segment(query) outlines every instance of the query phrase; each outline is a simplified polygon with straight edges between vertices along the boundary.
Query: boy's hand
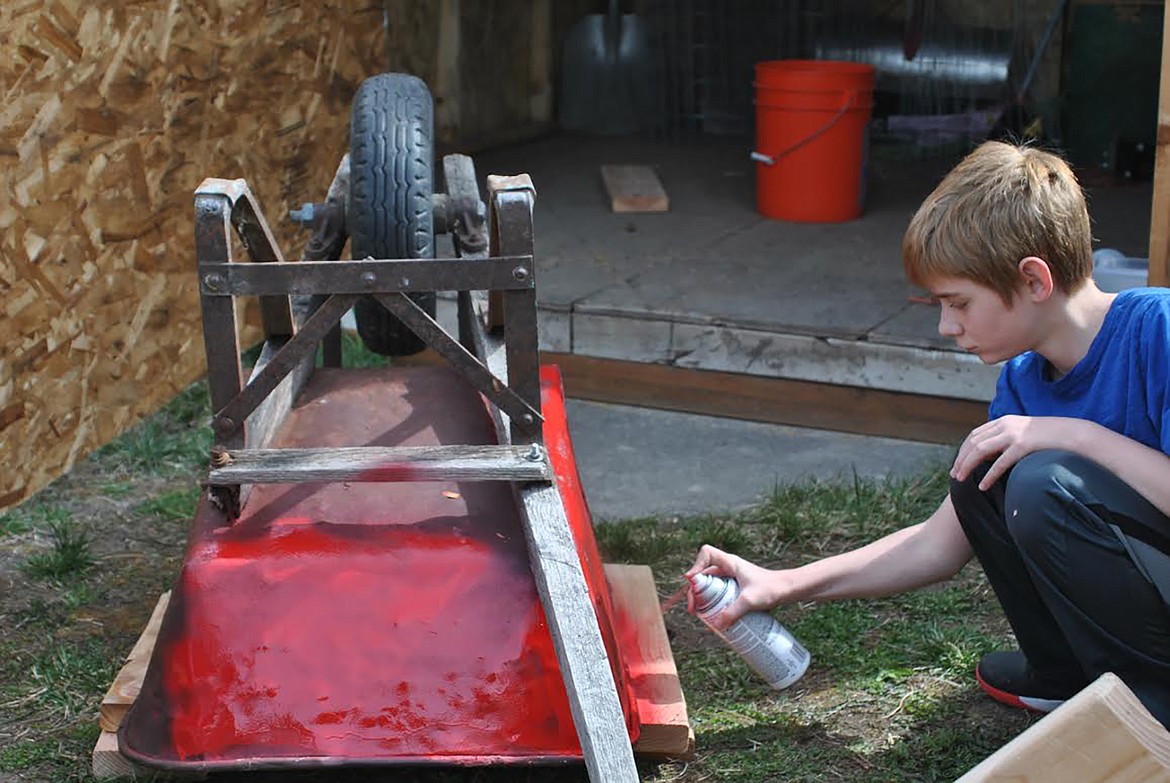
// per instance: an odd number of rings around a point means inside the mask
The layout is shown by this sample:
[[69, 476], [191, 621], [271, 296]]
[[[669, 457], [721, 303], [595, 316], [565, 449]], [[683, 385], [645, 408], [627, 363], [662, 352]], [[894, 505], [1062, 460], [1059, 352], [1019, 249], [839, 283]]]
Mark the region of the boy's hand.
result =
[[1085, 436], [1085, 429], [1096, 427], [1092, 422], [1080, 419], [1059, 417], [1036, 417], [1009, 415], [987, 422], [971, 432], [963, 443], [950, 472], [952, 478], [963, 482], [980, 463], [995, 459], [979, 484], [979, 489], [985, 491], [995, 484], [1013, 465], [1032, 452], [1047, 449], [1064, 449], [1073, 450], [1072, 445]]
[[[711, 573], [736, 579], [741, 592], [732, 604], [710, 620], [718, 629], [725, 629], [745, 614], [755, 610], [768, 610], [774, 607], [779, 601], [772, 583], [776, 573], [709, 545], [702, 545], [695, 562], [685, 575], [689, 579], [701, 573]], [[688, 611], [694, 612], [692, 595], [688, 592]]]

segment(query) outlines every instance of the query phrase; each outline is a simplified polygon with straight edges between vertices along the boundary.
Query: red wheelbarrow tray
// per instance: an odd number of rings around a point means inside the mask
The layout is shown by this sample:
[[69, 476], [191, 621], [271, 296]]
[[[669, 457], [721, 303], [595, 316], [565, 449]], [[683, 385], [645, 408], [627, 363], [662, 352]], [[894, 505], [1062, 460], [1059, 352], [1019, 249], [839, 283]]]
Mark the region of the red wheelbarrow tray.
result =
[[[559, 763], [583, 757], [548, 625], [535, 586], [515, 494], [508, 482], [431, 482], [257, 484], [234, 524], [204, 497], [196, 511], [183, 563], [139, 695], [119, 729], [119, 750], [133, 761], [157, 768], [198, 771], [326, 765]], [[371, 369], [317, 369], [278, 433], [271, 447], [472, 445], [497, 443], [485, 400], [457, 372], [447, 367], [392, 367]], [[637, 740], [640, 725], [635, 681], [642, 678], [636, 632], [616, 617], [572, 452], [558, 368], [541, 368], [543, 434], [615, 678], [631, 741]]]

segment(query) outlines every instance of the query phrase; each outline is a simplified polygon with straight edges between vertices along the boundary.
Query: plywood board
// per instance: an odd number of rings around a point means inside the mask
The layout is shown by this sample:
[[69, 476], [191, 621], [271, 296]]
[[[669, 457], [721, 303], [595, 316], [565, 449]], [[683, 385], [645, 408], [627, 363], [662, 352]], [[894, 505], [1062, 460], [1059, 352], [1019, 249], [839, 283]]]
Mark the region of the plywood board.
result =
[[651, 167], [643, 165], [623, 165], [607, 164], [601, 166], [601, 173], [611, 204], [611, 210], [616, 213], [639, 212], [662, 212], [669, 211], [669, 198], [657, 175]]
[[384, 68], [382, 5], [272, 3], [261, 0], [148, 0], [132, 3], [87, 3], [82, 0], [32, 0], [0, 4], [0, 23], [10, 56], [0, 60], [0, 82], [6, 86], [0, 146], [5, 171], [0, 194], [0, 448], [8, 459], [0, 483], [0, 507], [13, 506], [170, 399], [204, 372], [193, 236], [193, 191], [204, 177], [246, 178], [261, 200], [281, 245], [295, 258], [308, 236], [286, 219], [287, 208], [322, 196], [347, 145], [348, 110], [354, 90], [371, 68]]
[[1020, 783], [1063, 783], [1074, 780], [1083, 783], [1123, 782], [1166, 783], [1170, 780], [1170, 733], [1152, 717], [1128, 687], [1114, 674], [1106, 673], [1088, 687], [965, 774], [957, 783], [990, 783], [997, 781]]

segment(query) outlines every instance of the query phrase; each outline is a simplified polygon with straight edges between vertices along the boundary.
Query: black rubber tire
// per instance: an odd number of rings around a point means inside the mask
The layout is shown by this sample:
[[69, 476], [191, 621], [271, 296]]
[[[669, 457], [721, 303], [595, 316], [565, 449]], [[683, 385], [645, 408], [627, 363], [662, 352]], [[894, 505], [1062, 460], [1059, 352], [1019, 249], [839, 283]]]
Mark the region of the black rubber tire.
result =
[[[353, 101], [350, 131], [350, 201], [347, 215], [352, 259], [434, 258], [434, 242], [432, 207], [433, 181], [433, 101], [424, 81], [408, 74], [388, 73], [374, 76], [362, 82]], [[358, 333], [369, 350], [384, 356], [401, 356], [420, 352], [427, 344], [372, 298], [364, 296], [354, 307]], [[436, 305], [434, 292], [410, 293], [411, 298], [434, 318]]]

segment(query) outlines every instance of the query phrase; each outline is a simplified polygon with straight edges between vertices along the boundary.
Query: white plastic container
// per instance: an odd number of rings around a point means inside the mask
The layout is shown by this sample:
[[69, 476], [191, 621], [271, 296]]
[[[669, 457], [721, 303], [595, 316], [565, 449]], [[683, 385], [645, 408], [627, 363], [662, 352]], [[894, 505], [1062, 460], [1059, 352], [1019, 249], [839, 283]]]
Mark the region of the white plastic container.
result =
[[1101, 248], [1093, 252], [1094, 267], [1093, 279], [1101, 290], [1107, 292], [1119, 292], [1130, 288], [1145, 287], [1148, 283], [1148, 259], [1128, 257], [1113, 248]]
[[773, 689], [782, 690], [791, 686], [803, 676], [811, 660], [809, 652], [771, 614], [759, 611], [749, 613], [722, 631], [711, 626], [710, 619], [731, 604], [739, 594], [739, 584], [733, 579], [710, 574], [699, 574], [691, 579], [694, 610], [697, 616], [745, 660], [751, 668], [764, 678]]

